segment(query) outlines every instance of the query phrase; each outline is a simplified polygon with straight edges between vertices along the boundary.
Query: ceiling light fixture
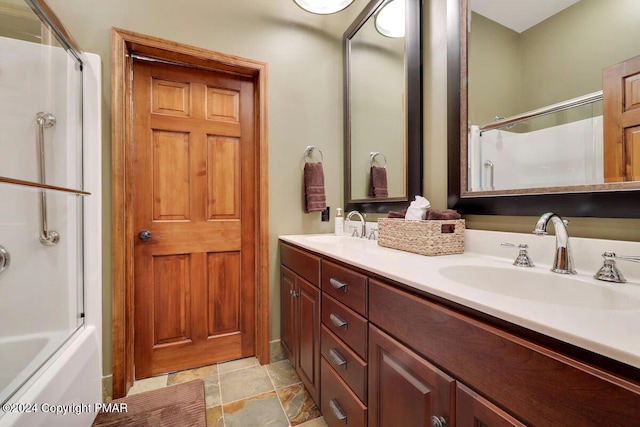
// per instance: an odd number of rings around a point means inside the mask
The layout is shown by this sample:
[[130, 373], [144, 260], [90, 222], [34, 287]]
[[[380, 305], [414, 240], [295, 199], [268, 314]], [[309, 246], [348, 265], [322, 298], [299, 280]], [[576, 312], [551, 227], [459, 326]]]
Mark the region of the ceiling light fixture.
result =
[[382, 35], [393, 38], [401, 38], [405, 36], [405, 0], [391, 0], [384, 4], [381, 8], [375, 15], [375, 26], [377, 31]]
[[321, 15], [332, 14], [338, 12], [344, 9], [350, 5], [354, 0], [294, 0], [295, 3], [303, 9], [309, 12], [316, 14], [323, 14]]

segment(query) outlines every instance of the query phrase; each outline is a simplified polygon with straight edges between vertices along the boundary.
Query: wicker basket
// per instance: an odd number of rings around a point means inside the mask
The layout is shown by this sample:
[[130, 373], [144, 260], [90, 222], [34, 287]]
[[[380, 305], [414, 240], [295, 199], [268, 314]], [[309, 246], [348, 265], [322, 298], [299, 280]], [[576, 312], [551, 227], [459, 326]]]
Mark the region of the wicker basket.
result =
[[379, 218], [378, 223], [378, 245], [429, 256], [456, 254], [460, 254], [464, 252], [465, 219], [451, 220], [426, 220], [422, 221], [384, 218]]

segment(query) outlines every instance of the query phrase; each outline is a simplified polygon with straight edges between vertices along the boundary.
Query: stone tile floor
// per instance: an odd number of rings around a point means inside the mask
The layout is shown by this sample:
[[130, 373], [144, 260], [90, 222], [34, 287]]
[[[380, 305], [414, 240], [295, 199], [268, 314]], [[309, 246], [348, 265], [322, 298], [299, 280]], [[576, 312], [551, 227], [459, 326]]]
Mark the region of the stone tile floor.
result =
[[206, 392], [207, 427], [285, 427], [289, 426], [310, 427], [327, 427], [315, 404], [306, 391], [295, 371], [280, 349], [279, 343], [272, 343], [271, 364], [261, 366], [255, 357], [246, 358], [158, 376], [136, 381], [130, 391], [129, 395], [160, 388], [200, 378], [204, 380]]

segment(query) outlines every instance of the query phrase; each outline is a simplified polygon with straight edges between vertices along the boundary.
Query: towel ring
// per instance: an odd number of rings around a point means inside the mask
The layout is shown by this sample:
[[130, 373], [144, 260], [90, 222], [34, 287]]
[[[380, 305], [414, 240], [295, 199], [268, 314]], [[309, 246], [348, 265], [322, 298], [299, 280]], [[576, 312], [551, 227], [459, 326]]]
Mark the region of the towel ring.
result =
[[313, 146], [307, 146], [304, 151], [303, 154], [306, 163], [306, 158], [310, 158], [313, 159], [313, 151], [315, 150], [319, 152], [321, 157], [320, 161], [323, 162], [323, 154], [321, 150], [315, 146], [311, 145]]
[[370, 166], [373, 166], [374, 161], [377, 156], [382, 156], [384, 160], [384, 164], [383, 167], [386, 168], [387, 164], [387, 160], [385, 155], [379, 152], [371, 152], [370, 155]]

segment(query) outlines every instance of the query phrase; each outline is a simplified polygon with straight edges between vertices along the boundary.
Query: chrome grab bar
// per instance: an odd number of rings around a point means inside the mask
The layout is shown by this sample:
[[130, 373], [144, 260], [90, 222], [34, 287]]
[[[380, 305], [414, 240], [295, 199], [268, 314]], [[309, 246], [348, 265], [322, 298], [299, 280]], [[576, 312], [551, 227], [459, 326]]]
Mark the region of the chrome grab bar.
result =
[[489, 187], [490, 190], [494, 190], [494, 168], [495, 166], [493, 162], [489, 160], [485, 160], [484, 165], [485, 169], [489, 169], [490, 184]]
[[589, 94], [567, 100], [517, 115], [506, 118], [490, 123], [484, 125], [479, 128], [480, 132], [487, 131], [503, 127], [507, 125], [519, 123], [519, 122], [533, 118], [584, 105], [602, 100], [603, 96], [603, 91], [598, 91]]
[[[37, 146], [38, 156], [39, 176], [38, 176], [40, 184], [46, 184], [45, 152], [44, 145], [44, 128], [53, 127], [56, 123], [55, 115], [48, 113], [41, 112], [36, 115], [36, 122], [38, 127], [37, 134]], [[46, 246], [55, 246], [59, 241], [60, 236], [56, 231], [48, 230], [47, 217], [47, 196], [45, 190], [40, 190], [40, 234], [39, 238], [41, 243]]]

